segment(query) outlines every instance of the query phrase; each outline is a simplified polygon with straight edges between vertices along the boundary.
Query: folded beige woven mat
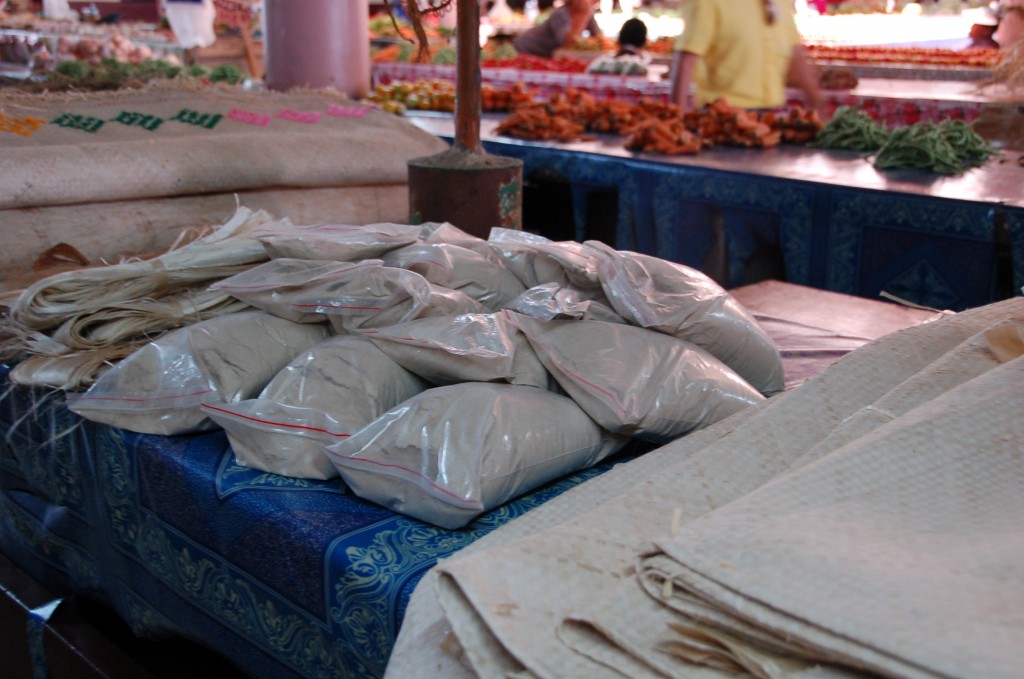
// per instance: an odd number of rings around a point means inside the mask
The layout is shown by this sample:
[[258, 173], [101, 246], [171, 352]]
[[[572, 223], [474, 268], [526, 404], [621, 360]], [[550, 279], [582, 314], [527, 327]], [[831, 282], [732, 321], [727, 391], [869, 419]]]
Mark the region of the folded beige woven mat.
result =
[[1024, 299], [1015, 298], [894, 333], [855, 351], [803, 386], [619, 467], [512, 522], [431, 571], [414, 594], [387, 672], [390, 677], [424, 676], [423, 671], [490, 677], [734, 676], [733, 671], [764, 677], [843, 676], [862, 673], [912, 677], [1017, 677], [1024, 662], [1024, 491], [1024, 433], [1020, 419], [1024, 362], [990, 348], [998, 337], [1019, 336]]
[[93, 93], [34, 95], [15, 92], [0, 92], [0, 122], [9, 134], [0, 134], [0, 208], [35, 207], [287, 187], [332, 187], [407, 183], [407, 160], [436, 153], [447, 147], [444, 142], [395, 115], [368, 108], [330, 91], [298, 90], [284, 93], [228, 87], [161, 84], [135, 90]]

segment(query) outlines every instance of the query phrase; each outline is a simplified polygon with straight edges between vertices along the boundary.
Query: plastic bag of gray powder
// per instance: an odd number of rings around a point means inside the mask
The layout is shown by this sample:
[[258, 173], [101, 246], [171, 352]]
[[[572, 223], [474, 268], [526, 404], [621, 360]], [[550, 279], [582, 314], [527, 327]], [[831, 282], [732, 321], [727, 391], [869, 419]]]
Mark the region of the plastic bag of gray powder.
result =
[[431, 284], [421, 275], [412, 271], [390, 267], [378, 267], [366, 270], [358, 275], [310, 286], [292, 300], [292, 307], [307, 313], [325, 314], [335, 334], [357, 333], [360, 329], [383, 327], [426, 317], [441, 316], [452, 316], [465, 313], [482, 313], [486, 311], [482, 304], [462, 292]]
[[481, 303], [488, 310], [497, 311], [525, 290], [518, 278], [506, 268], [498, 256], [489, 257], [481, 253], [455, 244], [441, 243], [437, 244], [417, 243], [389, 252], [382, 256], [383, 262], [388, 266], [410, 270], [420, 274], [430, 283], [462, 292]]
[[429, 244], [450, 243], [476, 250], [479, 244], [486, 244], [486, 239], [473, 235], [447, 222], [425, 222], [420, 225], [419, 242]]
[[529, 387], [494, 383], [465, 383], [429, 389], [386, 413], [354, 435], [328, 447], [328, 455], [349, 487], [359, 496], [420, 520], [448, 529], [461, 528], [478, 515], [544, 483], [592, 465], [621, 448], [627, 440], [602, 430], [569, 397]]
[[542, 236], [526, 232], [495, 227], [490, 232], [488, 243], [499, 255], [509, 268], [517, 275], [527, 288], [546, 283], [556, 283], [581, 290], [594, 289], [600, 290], [601, 286], [597, 268], [601, 260], [591, 249], [575, 241], [554, 241]]
[[492, 314], [465, 314], [452, 317], [435, 317], [364, 331], [364, 336], [369, 338], [385, 353], [400, 365], [435, 385], [444, 385], [470, 381], [485, 382], [498, 381], [547, 389], [553, 385], [553, 381], [524, 335], [501, 312]]
[[570, 282], [564, 268], [557, 262], [547, 257], [538, 246], [551, 242], [545, 237], [531, 233], [494, 228], [488, 239], [488, 244], [501, 258], [509, 270], [517, 276], [527, 289], [544, 283], [557, 283], [563, 286], [568, 286]]
[[586, 245], [604, 256], [599, 269], [602, 283], [608, 299], [617, 312], [631, 323], [688, 341], [706, 350], [727, 365], [763, 394], [770, 395], [784, 389], [784, 371], [779, 350], [753, 317], [725, 290], [702, 272], [684, 265], [637, 253], [615, 250], [598, 241], [587, 241]]
[[590, 290], [585, 293], [570, 287], [563, 287], [556, 283], [546, 283], [529, 289], [507, 304], [505, 308], [541, 320], [564, 319], [597, 320], [615, 323], [627, 323], [624, 319], [607, 304], [596, 299], [590, 299]]
[[428, 384], [396, 363], [369, 340], [358, 336], [334, 336], [321, 341], [299, 356], [273, 377], [257, 398], [231, 403], [202, 403], [203, 412], [226, 431], [238, 464], [268, 472], [296, 478], [325, 479], [336, 477], [338, 472], [326, 455], [325, 446], [348, 437], [393, 407], [428, 388]]
[[764, 399], [762, 395], [727, 366], [700, 347], [680, 339], [634, 326], [593, 321], [571, 320], [540, 321], [508, 311], [509, 320], [524, 332], [541, 360], [567, 394], [601, 426], [613, 432], [659, 443], [667, 442], [689, 432], [712, 424]]
[[133, 353], [105, 373], [82, 395], [68, 398], [69, 408], [86, 419], [140, 433], [171, 435], [204, 431], [215, 427], [199, 407], [202, 402], [232, 402], [256, 396], [289, 361], [330, 334], [327, 324], [296, 323], [261, 311], [244, 311], [199, 322], [170, 332]]
[[209, 289], [223, 292], [271, 314], [297, 322], [326, 322], [326, 316], [298, 306], [293, 306], [296, 296], [303, 296], [303, 291], [312, 287], [338, 281], [358, 275], [369, 269], [383, 267], [383, 261], [371, 259], [354, 262], [302, 259], [280, 258], [271, 260], [211, 285]]
[[271, 258], [286, 258], [343, 261], [355, 261], [378, 258], [390, 250], [418, 242], [422, 226], [390, 223], [378, 223], [367, 225], [324, 224], [301, 226], [278, 227], [265, 232], [255, 231], [256, 235]]

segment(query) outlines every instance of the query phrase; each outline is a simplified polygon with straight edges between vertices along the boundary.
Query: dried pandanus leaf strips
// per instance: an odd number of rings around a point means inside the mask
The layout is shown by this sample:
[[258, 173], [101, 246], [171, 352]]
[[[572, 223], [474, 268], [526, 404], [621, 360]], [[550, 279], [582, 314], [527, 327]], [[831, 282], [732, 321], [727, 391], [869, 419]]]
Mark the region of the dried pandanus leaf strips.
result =
[[212, 233], [177, 249], [153, 259], [127, 262], [60, 273], [37, 282], [23, 291], [11, 309], [10, 315], [15, 324], [32, 330], [48, 330], [58, 326], [70, 317], [97, 311], [107, 306], [145, 298], [157, 298], [210, 281], [231, 276], [267, 259], [263, 245], [250, 234], [254, 229], [268, 226], [274, 221], [265, 213], [239, 208], [231, 220]]
[[257, 234], [290, 226], [289, 220], [275, 220], [266, 213], [240, 207], [229, 221], [204, 236], [151, 259], [129, 261], [62, 272], [36, 282], [22, 292], [3, 321], [3, 344], [0, 352], [5, 360], [22, 358], [12, 379], [18, 383], [72, 389], [88, 387], [98, 374], [145, 343], [173, 329], [196, 322], [250, 308], [248, 304], [222, 292], [207, 290], [211, 283], [237, 274], [269, 259]]

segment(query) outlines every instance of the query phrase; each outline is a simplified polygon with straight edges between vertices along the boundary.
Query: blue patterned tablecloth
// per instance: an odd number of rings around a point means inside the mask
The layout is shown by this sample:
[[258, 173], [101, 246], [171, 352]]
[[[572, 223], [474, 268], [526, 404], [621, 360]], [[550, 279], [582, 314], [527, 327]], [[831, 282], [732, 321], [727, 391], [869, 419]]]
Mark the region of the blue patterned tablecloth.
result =
[[61, 394], [10, 387], [7, 367], [0, 368], [0, 551], [61, 595], [77, 592], [92, 594], [114, 607], [139, 635], [147, 637], [180, 636], [209, 646], [255, 677], [381, 677], [414, 586], [433, 564], [507, 522], [593, 476], [603, 473], [623, 457], [561, 480], [484, 515], [462, 530], [444, 530], [397, 514], [348, 493], [339, 482], [308, 481], [267, 474], [236, 465], [224, 432], [172, 437], [134, 434], [82, 420], [66, 409]]

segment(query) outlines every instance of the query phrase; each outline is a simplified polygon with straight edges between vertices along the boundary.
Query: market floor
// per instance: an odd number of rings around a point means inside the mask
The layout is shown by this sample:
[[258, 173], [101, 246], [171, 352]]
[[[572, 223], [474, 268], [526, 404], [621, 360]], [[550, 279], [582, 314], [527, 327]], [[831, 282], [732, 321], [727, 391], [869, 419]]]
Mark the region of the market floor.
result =
[[[244, 679], [247, 675], [214, 653], [198, 645], [180, 641], [151, 641], [137, 638], [116, 614], [98, 603], [79, 598], [59, 599], [0, 553], [0, 638], [5, 640], [0, 646], [0, 675], [8, 679], [33, 679], [41, 675], [51, 679], [203, 679]], [[41, 636], [31, 633], [30, 619], [46, 619]], [[32, 652], [33, 647], [43, 649], [41, 654]]]

